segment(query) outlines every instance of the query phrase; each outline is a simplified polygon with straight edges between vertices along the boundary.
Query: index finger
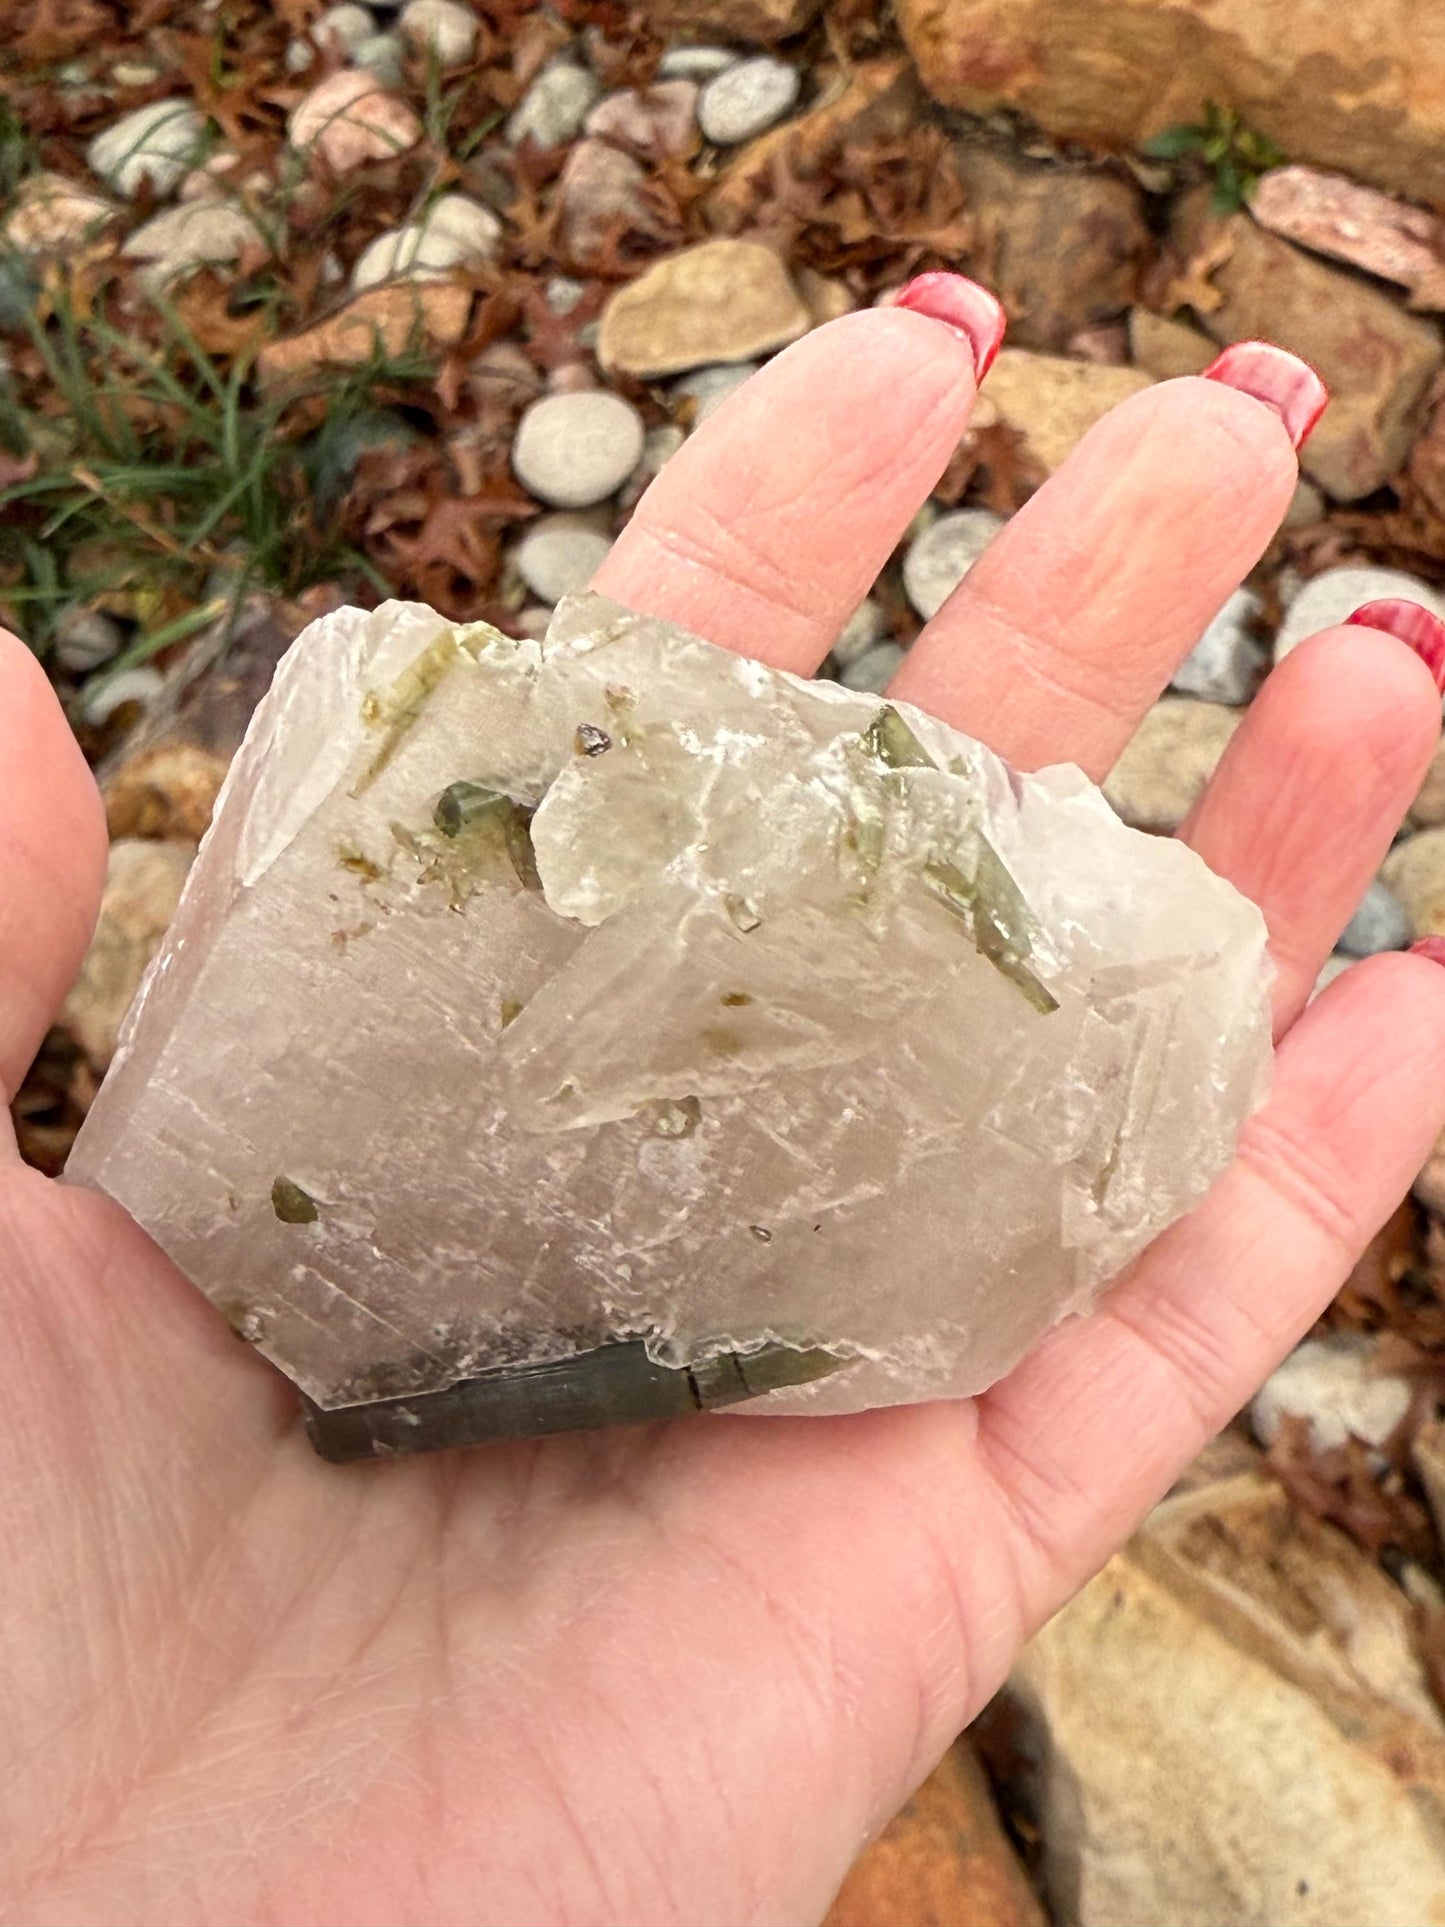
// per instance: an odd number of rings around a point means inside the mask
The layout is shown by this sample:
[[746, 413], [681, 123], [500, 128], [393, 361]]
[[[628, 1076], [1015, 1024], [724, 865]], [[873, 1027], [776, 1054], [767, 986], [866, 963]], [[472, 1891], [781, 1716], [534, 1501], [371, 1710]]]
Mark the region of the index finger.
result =
[[813, 674], [947, 464], [962, 434], [975, 391], [973, 351], [955, 330], [926, 315], [897, 308], [846, 315], [803, 338], [754, 375], [704, 423], [655, 479], [592, 585], [638, 610], [675, 621], [719, 645], [802, 675]]

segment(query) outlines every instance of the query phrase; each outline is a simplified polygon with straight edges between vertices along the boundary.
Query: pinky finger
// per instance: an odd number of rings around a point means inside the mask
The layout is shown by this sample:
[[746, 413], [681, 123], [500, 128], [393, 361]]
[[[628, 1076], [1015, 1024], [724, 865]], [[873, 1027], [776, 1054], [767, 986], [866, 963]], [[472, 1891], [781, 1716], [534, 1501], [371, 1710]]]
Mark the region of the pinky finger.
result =
[[1274, 1003], [1276, 1029], [1285, 1030], [1304, 1006], [1322, 964], [1387, 852], [1440, 739], [1440, 694], [1419, 653], [1393, 636], [1356, 625], [1322, 631], [1298, 648], [1268, 677], [1181, 836], [1218, 872], [1259, 905], [1266, 919], [1276, 971]]
[[1198, 1209], [1167, 1231], [1086, 1319], [1058, 1327], [1016, 1370], [979, 1400], [979, 1442], [1023, 1547], [1019, 1562], [1021, 1608], [1033, 1628], [1093, 1571], [1317, 1318], [1426, 1158], [1445, 1117], [1445, 969], [1423, 956], [1381, 956], [1345, 974], [1306, 1012], [1281, 1045], [1271, 1100], [1245, 1127], [1237, 1160]]

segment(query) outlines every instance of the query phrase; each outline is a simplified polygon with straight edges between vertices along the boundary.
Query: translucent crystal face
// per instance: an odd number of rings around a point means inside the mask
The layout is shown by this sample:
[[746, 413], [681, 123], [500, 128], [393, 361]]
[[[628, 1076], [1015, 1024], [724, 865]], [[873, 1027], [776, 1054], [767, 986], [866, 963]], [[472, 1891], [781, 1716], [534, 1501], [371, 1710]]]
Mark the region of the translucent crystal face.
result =
[[838, 1360], [823, 1377], [769, 1391], [748, 1409], [835, 1411], [982, 1390], [1200, 1196], [1225, 1165], [1269, 1066], [1264, 925], [1258, 912], [1182, 846], [1127, 830], [1075, 769], [1017, 776], [987, 749], [916, 711], [771, 670], [592, 596], [562, 603], [542, 645], [400, 604], [327, 616], [298, 639], [252, 725], [178, 912], [72, 1160], [71, 1173], [120, 1199], [233, 1323], [323, 1408], [438, 1391], [503, 1365], [553, 1360], [624, 1338], [671, 1367], [781, 1346]]

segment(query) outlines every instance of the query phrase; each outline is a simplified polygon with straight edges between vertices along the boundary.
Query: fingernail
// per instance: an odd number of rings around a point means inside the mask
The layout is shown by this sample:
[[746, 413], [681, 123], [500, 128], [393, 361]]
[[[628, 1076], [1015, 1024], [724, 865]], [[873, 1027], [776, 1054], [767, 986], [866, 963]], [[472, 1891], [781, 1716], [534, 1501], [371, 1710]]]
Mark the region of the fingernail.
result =
[[1203, 372], [1204, 378], [1214, 380], [1250, 395], [1275, 410], [1281, 418], [1296, 450], [1302, 447], [1329, 401], [1329, 392], [1323, 380], [1307, 362], [1272, 343], [1245, 340], [1228, 346]]
[[1421, 956], [1435, 963], [1445, 966], [1445, 937], [1431, 936], [1420, 940], [1410, 946], [1410, 954]]
[[992, 364], [1003, 339], [1007, 323], [1006, 313], [997, 298], [981, 285], [965, 277], [945, 271], [931, 271], [916, 277], [905, 286], [893, 304], [928, 316], [943, 323], [969, 342], [974, 358], [976, 377], [980, 382]]
[[1402, 641], [1419, 655], [1431, 672], [1438, 687], [1445, 694], [1445, 622], [1423, 606], [1407, 599], [1386, 598], [1373, 601], [1359, 607], [1345, 619], [1347, 624], [1367, 627], [1387, 633]]

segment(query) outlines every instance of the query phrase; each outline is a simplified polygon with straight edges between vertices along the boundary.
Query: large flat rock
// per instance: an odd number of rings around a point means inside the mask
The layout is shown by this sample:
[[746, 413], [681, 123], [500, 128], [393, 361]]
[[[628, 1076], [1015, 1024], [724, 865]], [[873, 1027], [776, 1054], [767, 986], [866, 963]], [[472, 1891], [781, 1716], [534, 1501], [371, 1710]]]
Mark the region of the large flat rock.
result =
[[1409, 0], [1363, 0], [1352, 8], [1321, 4], [1316, 0], [1025, 0], [898, 0], [897, 16], [925, 84], [940, 102], [981, 114], [1003, 106], [1019, 109], [1057, 136], [1129, 149], [1170, 125], [1201, 120], [1207, 101], [1227, 102], [1295, 159], [1333, 167], [1420, 199], [1445, 196], [1445, 23], [1437, 10]]

